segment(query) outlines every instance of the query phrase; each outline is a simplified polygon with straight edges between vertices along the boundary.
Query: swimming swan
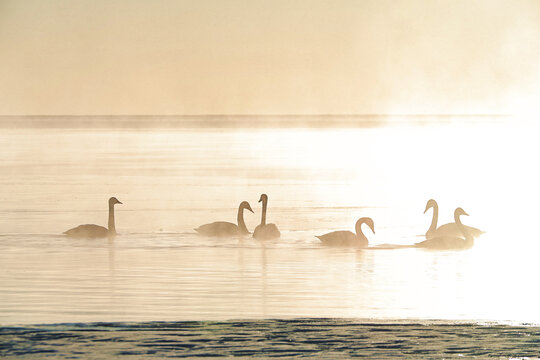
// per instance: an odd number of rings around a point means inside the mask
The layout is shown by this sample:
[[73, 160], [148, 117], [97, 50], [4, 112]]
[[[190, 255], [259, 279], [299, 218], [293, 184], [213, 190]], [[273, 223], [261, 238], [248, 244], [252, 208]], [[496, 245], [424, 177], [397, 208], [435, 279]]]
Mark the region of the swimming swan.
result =
[[220, 221], [202, 225], [194, 230], [201, 234], [201, 235], [218, 237], [222, 236], [224, 237], [237, 236], [237, 235], [241, 236], [245, 235], [250, 234], [245, 224], [243, 216], [243, 210], [246, 209], [254, 213], [250, 205], [247, 201], [242, 201], [239, 206], [237, 216], [237, 221], [238, 225], [233, 223]]
[[[437, 228], [438, 216], [438, 205], [436, 201], [431, 199], [427, 202], [424, 214], [431, 208], [433, 208], [433, 214], [431, 226], [428, 230], [425, 235], [427, 239], [443, 236], [456, 236], [461, 237], [463, 236], [456, 223], [448, 223], [441, 226]], [[472, 237], [475, 238], [479, 236], [484, 233], [484, 232], [476, 228], [468, 226], [464, 226]]]
[[114, 204], [123, 204], [114, 197], [111, 197], [108, 202], [109, 203], [109, 207], [108, 228], [92, 224], [87, 224], [76, 227], [66, 231], [63, 233], [69, 237], [76, 238], [96, 238], [113, 237], [117, 235], [115, 227], [114, 208]]
[[267, 194], [262, 194], [258, 202], [262, 202], [262, 209], [261, 224], [256, 227], [253, 234], [253, 238], [265, 240], [266, 239], [272, 239], [280, 237], [280, 232], [275, 224], [271, 223], [272, 224], [266, 224], [266, 214], [268, 198]]
[[369, 226], [373, 233], [375, 233], [374, 227], [374, 223], [372, 219], [368, 217], [361, 217], [356, 223], [355, 228], [356, 234], [350, 231], [336, 231], [316, 237], [320, 239], [324, 245], [337, 246], [356, 247], [360, 247], [364, 248], [368, 246], [368, 239], [363, 233], [361, 227], [363, 223]]
[[472, 248], [474, 241], [472, 236], [466, 227], [461, 223], [460, 216], [462, 215], [469, 216], [462, 208], [457, 208], [454, 213], [455, 223], [462, 236], [450, 235], [433, 237], [414, 245], [418, 247], [439, 250], [462, 250]]

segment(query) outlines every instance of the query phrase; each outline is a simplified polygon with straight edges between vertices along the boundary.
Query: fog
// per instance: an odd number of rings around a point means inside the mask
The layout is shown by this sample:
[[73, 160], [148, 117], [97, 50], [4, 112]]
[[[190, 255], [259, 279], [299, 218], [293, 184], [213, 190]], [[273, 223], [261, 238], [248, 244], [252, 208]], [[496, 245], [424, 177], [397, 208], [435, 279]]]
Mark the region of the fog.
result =
[[540, 90], [540, 76], [536, 61], [540, 54], [540, 5], [535, 0], [503, 1], [340, 1], [338, 5], [326, 0], [288, 1], [140, 1], [25, 1], [1, 0], [0, 5], [0, 115], [112, 115], [260, 114], [442, 114], [528, 113], [539, 110], [535, 100]]

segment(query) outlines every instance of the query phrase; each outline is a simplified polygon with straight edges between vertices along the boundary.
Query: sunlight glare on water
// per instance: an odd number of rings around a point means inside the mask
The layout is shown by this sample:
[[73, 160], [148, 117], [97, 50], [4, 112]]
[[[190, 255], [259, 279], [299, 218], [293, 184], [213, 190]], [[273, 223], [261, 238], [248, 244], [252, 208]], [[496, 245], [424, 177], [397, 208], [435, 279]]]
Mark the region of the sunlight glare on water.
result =
[[[431, 127], [402, 126], [361, 129], [153, 130], [149, 131], [77, 130], [8, 130], [0, 134], [1, 155], [0, 204], [0, 324], [54, 322], [230, 319], [234, 318], [323, 317], [456, 319], [540, 322], [535, 303], [538, 243], [535, 225], [539, 178], [534, 165], [538, 149], [536, 129], [504, 126], [466, 125]], [[376, 234], [364, 229], [371, 245], [391, 244], [410, 245], [421, 240], [431, 221], [431, 211], [423, 215], [426, 201], [432, 197], [439, 202], [439, 224], [453, 221], [453, 210], [460, 205], [470, 214], [462, 222], [486, 231], [469, 252], [442, 252], [413, 249], [339, 249], [323, 247], [314, 236], [335, 230], [354, 230], [355, 220], [366, 215], [374, 218]], [[265, 242], [248, 239], [209, 239], [196, 236], [193, 227], [219, 220], [235, 222], [239, 201], [248, 200], [256, 214], [245, 213], [246, 225], [251, 231], [260, 222], [260, 193], [269, 194], [268, 219], [282, 230], [282, 240]], [[114, 195], [124, 203], [116, 208], [116, 227], [121, 235], [114, 240], [68, 240], [59, 234], [83, 222], [107, 225], [106, 200]]]

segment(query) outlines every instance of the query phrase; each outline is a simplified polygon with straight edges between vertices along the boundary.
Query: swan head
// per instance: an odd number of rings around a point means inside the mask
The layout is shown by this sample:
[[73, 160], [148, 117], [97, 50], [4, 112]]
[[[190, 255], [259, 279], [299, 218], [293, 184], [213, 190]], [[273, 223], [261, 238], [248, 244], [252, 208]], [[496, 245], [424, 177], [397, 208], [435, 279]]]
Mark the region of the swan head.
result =
[[262, 194], [260, 197], [260, 198], [258, 202], [267, 202], [268, 198], [269, 197], [265, 194]]
[[464, 211], [460, 206], [458, 209], [457, 207], [454, 214], [456, 218], [457, 217], [458, 217], [462, 215], [469, 216], [469, 214]]
[[434, 208], [437, 207], [437, 202], [433, 199], [429, 199], [426, 205], [426, 207], [424, 213], [425, 214], [430, 208]]
[[248, 210], [253, 213], [254, 213], [254, 212], [251, 207], [249, 203], [247, 201], [243, 201], [240, 205], [241, 208], [244, 209]]
[[355, 228], [357, 234], [361, 234], [362, 233], [361, 229], [361, 225], [365, 223], [365, 224], [369, 226], [373, 233], [374, 234], [375, 234], [374, 225], [374, 223], [372, 219], [368, 217], [362, 217], [364, 218], [360, 218], [356, 223]]
[[122, 204], [122, 202], [121, 202], [115, 197], [111, 197], [109, 200], [109, 205]]

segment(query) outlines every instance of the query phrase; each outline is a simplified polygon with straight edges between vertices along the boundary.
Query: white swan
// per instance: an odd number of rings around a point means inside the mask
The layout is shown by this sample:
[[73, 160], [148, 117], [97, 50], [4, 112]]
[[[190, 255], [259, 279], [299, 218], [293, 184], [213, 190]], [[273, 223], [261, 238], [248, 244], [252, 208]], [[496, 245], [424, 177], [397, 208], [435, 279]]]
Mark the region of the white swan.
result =
[[114, 204], [123, 204], [113, 196], [108, 200], [109, 207], [108, 228], [92, 224], [87, 224], [78, 226], [74, 228], [68, 230], [63, 233], [69, 237], [76, 238], [96, 238], [113, 237], [117, 235], [115, 227], [114, 208]]
[[238, 225], [233, 223], [220, 221], [202, 225], [194, 230], [200, 234], [207, 236], [219, 237], [221, 236], [225, 237], [236, 236], [241, 236], [245, 235], [250, 234], [245, 224], [243, 216], [243, 210], [246, 209], [254, 213], [250, 205], [247, 201], [242, 201], [239, 206], [237, 216], [237, 221]]
[[[443, 236], [463, 236], [456, 223], [448, 223], [441, 226], [437, 228], [438, 216], [438, 203], [433, 199], [431, 199], [427, 202], [424, 214], [431, 208], [433, 209], [433, 215], [431, 224], [428, 230], [425, 235], [427, 239]], [[479, 236], [484, 233], [484, 232], [476, 228], [468, 226], [464, 226], [472, 237], [475, 238]]]
[[272, 224], [266, 224], [266, 216], [268, 197], [266, 194], [262, 194], [258, 202], [262, 202], [262, 209], [261, 224], [256, 227], [253, 233], [253, 238], [265, 240], [266, 239], [272, 239], [280, 237], [280, 232], [275, 224], [271, 223]]
[[414, 245], [418, 247], [439, 250], [462, 250], [470, 248], [473, 246], [474, 241], [472, 236], [466, 227], [461, 223], [460, 216], [462, 215], [469, 216], [462, 208], [457, 208], [454, 213], [454, 219], [461, 236], [454, 235], [438, 236], [430, 238]]
[[374, 227], [374, 223], [372, 219], [368, 217], [361, 217], [356, 223], [355, 228], [356, 234], [350, 231], [336, 231], [319, 236], [315, 236], [320, 239], [324, 245], [337, 246], [355, 247], [359, 247], [364, 248], [368, 246], [368, 239], [363, 233], [361, 227], [363, 223], [369, 226], [373, 233], [375, 233]]

